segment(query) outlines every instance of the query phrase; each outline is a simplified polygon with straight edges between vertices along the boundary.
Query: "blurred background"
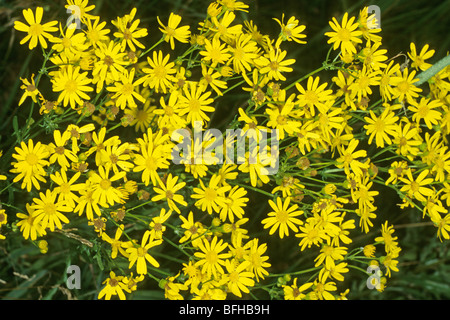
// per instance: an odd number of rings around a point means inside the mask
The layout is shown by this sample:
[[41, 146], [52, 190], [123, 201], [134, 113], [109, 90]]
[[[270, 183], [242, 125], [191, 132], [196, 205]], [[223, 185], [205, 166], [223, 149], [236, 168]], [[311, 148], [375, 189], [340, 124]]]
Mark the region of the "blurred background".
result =
[[[285, 21], [293, 14], [306, 27], [307, 45], [287, 44], [288, 56], [296, 59], [293, 73], [289, 75], [293, 80], [321, 66], [329, 47], [326, 43], [327, 39], [323, 34], [330, 29], [328, 23], [333, 16], [339, 19], [346, 12], [356, 16], [364, 6], [375, 5], [380, 6], [383, 43], [382, 48], [387, 49], [389, 57], [408, 52], [410, 43], [415, 42], [419, 50], [426, 44], [437, 52], [428, 62], [433, 63], [445, 56], [450, 50], [450, 1], [426, 0], [345, 1], [317, 0], [313, 1], [301, 0], [243, 0], [250, 5], [249, 13], [239, 12], [237, 18], [253, 20], [262, 33], [275, 37], [280, 30], [273, 18], [281, 19], [282, 13], [286, 14]], [[423, 221], [420, 212], [404, 212], [397, 220], [388, 222], [395, 224], [402, 249], [399, 266], [400, 272], [394, 273], [383, 294], [366, 289], [365, 274], [348, 280], [350, 288], [349, 299], [450, 299], [450, 256], [448, 243], [441, 243], [436, 237], [436, 229]], [[44, 21], [57, 20], [63, 23], [68, 19], [64, 0], [0, 0], [0, 150], [8, 149], [7, 141], [12, 132], [12, 115], [18, 115], [21, 126], [21, 113], [17, 105], [21, 95], [19, 77], [30, 77], [32, 73], [37, 73], [42, 63], [42, 57], [39, 47], [31, 52], [19, 43], [24, 35], [12, 29], [15, 19], [23, 20], [22, 12], [24, 8], [44, 7]], [[210, 0], [89, 0], [97, 6], [92, 14], [99, 15], [103, 21], [109, 21], [130, 12], [133, 7], [138, 8], [137, 15], [142, 21], [140, 26], [148, 27], [149, 35], [144, 43], [149, 46], [159, 39], [161, 35], [158, 29], [157, 16], [166, 21], [171, 11], [183, 17], [183, 24], [190, 24], [192, 31], [205, 16], [205, 12]], [[51, 281], [52, 275], [38, 272], [44, 268], [63, 270], [58, 257], [49, 256], [43, 261], [37, 258], [23, 264], [23, 258], [35, 252], [22, 248], [6, 247], [0, 243], [0, 279], [11, 279], [11, 271], [34, 272], [36, 276], [32, 282], [17, 277], [17, 285], [6, 285], [0, 282], [0, 298], [26, 299], [39, 297], [41, 290]], [[280, 272], [286, 267], [287, 259], [293, 256], [292, 245], [277, 247], [271, 259], [275, 273]], [[379, 216], [385, 218], [399, 211], [395, 204], [400, 202], [391, 192], [377, 202], [380, 211]], [[300, 265], [314, 257], [302, 255], [294, 264]], [[64, 297], [57, 287], [49, 297]], [[375, 233], [370, 233], [354, 241], [374, 238]], [[91, 298], [93, 292], [87, 292], [84, 297]], [[156, 297], [149, 294], [144, 298]], [[5, 164], [0, 162], [2, 169]]]

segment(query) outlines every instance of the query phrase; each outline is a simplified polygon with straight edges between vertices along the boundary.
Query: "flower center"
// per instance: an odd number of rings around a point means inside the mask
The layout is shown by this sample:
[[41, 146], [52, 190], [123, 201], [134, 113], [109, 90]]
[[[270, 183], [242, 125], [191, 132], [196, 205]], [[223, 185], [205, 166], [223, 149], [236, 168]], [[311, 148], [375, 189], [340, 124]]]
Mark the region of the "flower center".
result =
[[48, 203], [44, 205], [43, 210], [47, 215], [52, 215], [56, 213], [56, 208], [55, 204], [51, 203]]
[[280, 223], [284, 223], [288, 220], [289, 216], [287, 212], [285, 210], [281, 210], [276, 213], [276, 217], [277, 219]]
[[77, 84], [75, 80], [70, 80], [72, 79], [68, 80], [67, 81], [65, 85], [65, 91], [67, 91], [69, 93], [75, 93], [77, 90]]
[[31, 24], [29, 28], [29, 35], [34, 36], [38, 36], [42, 34], [43, 30], [42, 25], [40, 24]]
[[31, 153], [26, 156], [26, 161], [28, 164], [32, 166], [37, 164], [38, 162], [38, 158], [35, 154]]
[[110, 180], [108, 179], [102, 179], [101, 183], [100, 181], [100, 186], [102, 189], [107, 190], [110, 188], [111, 184]]

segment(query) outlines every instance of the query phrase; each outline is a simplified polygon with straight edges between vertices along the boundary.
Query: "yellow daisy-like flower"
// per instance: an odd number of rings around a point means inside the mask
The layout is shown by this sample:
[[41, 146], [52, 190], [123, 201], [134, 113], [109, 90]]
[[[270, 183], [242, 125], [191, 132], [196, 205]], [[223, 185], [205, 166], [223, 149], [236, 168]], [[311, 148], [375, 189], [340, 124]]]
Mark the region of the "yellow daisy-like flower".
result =
[[108, 205], [113, 205], [117, 203], [123, 203], [124, 195], [116, 188], [112, 184], [112, 182], [117, 181], [125, 177], [126, 173], [123, 171], [116, 173], [111, 177], [109, 177], [110, 167], [105, 168], [101, 166], [98, 169], [98, 173], [94, 172], [92, 174], [89, 178], [89, 180], [92, 184], [94, 192], [92, 196], [95, 200], [99, 204], [104, 207], [108, 207]]
[[195, 266], [201, 266], [201, 272], [207, 274], [210, 278], [212, 274], [217, 278], [218, 273], [223, 275], [224, 271], [222, 267], [226, 263], [224, 259], [227, 259], [231, 257], [231, 253], [220, 253], [228, 247], [228, 243], [224, 243], [222, 239], [218, 240], [217, 236], [214, 236], [211, 241], [207, 240], [206, 238], [202, 238], [202, 241], [198, 243], [198, 247], [200, 251], [195, 252], [194, 256], [200, 259], [195, 264]]
[[298, 231], [297, 225], [302, 225], [303, 221], [294, 217], [302, 215], [304, 211], [297, 210], [299, 205], [295, 204], [289, 207], [290, 201], [290, 197], [285, 199], [284, 204], [279, 196], [277, 199], [277, 203], [269, 199], [269, 205], [272, 207], [273, 211], [268, 214], [268, 218], [263, 219], [261, 222], [264, 226], [264, 229], [271, 228], [269, 232], [270, 235], [274, 234], [277, 228], [279, 232], [279, 236], [281, 239], [285, 236], [289, 236], [289, 229], [295, 232], [299, 232]]
[[52, 21], [41, 25], [43, 14], [43, 8], [37, 6], [35, 16], [33, 13], [32, 9], [23, 10], [23, 15], [26, 21], [29, 25], [24, 24], [23, 22], [17, 21], [14, 22], [14, 28], [19, 31], [25, 32], [29, 33], [20, 41], [20, 44], [23, 44], [29, 41], [29, 49], [31, 50], [36, 47], [38, 42], [40, 43], [43, 49], [45, 49], [48, 47], [47, 43], [45, 39], [51, 40], [54, 37], [49, 33], [58, 31], [58, 28], [55, 26], [59, 23], [56, 21]]
[[334, 16], [329, 23], [333, 31], [324, 33], [330, 38], [327, 43], [333, 43], [333, 49], [335, 50], [340, 47], [344, 54], [356, 53], [355, 43], [362, 43], [362, 40], [360, 38], [362, 35], [362, 31], [359, 30], [359, 24], [355, 21], [355, 17], [348, 18], [348, 13], [346, 12], [342, 19], [342, 24], [340, 25]]
[[61, 23], [59, 26], [61, 37], [53, 37], [50, 41], [54, 43], [52, 49], [60, 53], [64, 52], [63, 53], [69, 57], [73, 55], [80, 54], [88, 49], [88, 44], [86, 44], [86, 36], [84, 32], [75, 33], [76, 29], [74, 28], [68, 28], [64, 31]]
[[156, 202], [165, 199], [168, 204], [170, 209], [180, 213], [180, 210], [176, 204], [177, 203], [183, 206], [187, 206], [187, 203], [182, 195], [176, 193], [182, 189], [186, 185], [185, 181], [177, 183], [179, 177], [177, 176], [173, 177], [171, 173], [166, 177], [164, 182], [159, 178], [159, 187], [154, 186], [154, 191], [158, 194], [151, 199], [151, 200]]
[[137, 10], [136, 8], [133, 8], [129, 15], [125, 15], [123, 18], [118, 17], [117, 20], [112, 22], [116, 27], [119, 30], [113, 34], [116, 38], [120, 40], [121, 46], [122, 51], [125, 51], [126, 48], [129, 47], [131, 51], [135, 52], [137, 47], [143, 49], [146, 47], [140, 42], [136, 39], [142, 38], [148, 35], [147, 28], [138, 28], [141, 19], [134, 20]]
[[410, 106], [407, 108], [413, 112], [412, 120], [419, 124], [423, 120], [428, 128], [428, 129], [432, 129], [432, 125], [438, 125], [443, 116], [443, 114], [435, 108], [443, 107], [443, 103], [439, 100], [432, 100], [428, 98], [423, 98], [423, 96], [419, 102], [414, 99], [410, 101]]
[[356, 159], [368, 156], [366, 150], [361, 150], [355, 151], [355, 150], [359, 143], [359, 141], [355, 139], [352, 139], [345, 150], [340, 151], [340, 156], [337, 160], [337, 167], [340, 168], [344, 167], [346, 174], [350, 174], [350, 169], [358, 176], [362, 176], [362, 169], [368, 169], [368, 164], [360, 162]]
[[228, 48], [227, 43], [223, 42], [222, 44], [218, 37], [211, 40], [205, 39], [205, 50], [199, 52], [203, 56], [202, 60], [207, 62], [211, 62], [211, 67], [215, 67], [219, 64], [224, 64], [230, 59], [231, 55]]
[[233, 65], [233, 68], [236, 73], [243, 73], [251, 71], [252, 67], [254, 66], [254, 62], [259, 56], [259, 50], [257, 46], [257, 43], [253, 40], [252, 35], [244, 34], [240, 34], [236, 39], [235, 44], [229, 49], [231, 54], [230, 60]]
[[78, 158], [76, 154], [71, 150], [65, 147], [68, 141], [70, 140], [71, 136], [70, 132], [66, 131], [62, 133], [58, 130], [54, 130], [54, 144], [53, 142], [48, 145], [50, 154], [49, 160], [50, 164], [57, 162], [63, 169], [67, 169], [70, 165], [68, 159], [75, 163], [78, 162]]
[[244, 261], [236, 266], [235, 263], [230, 260], [226, 260], [225, 266], [227, 270], [228, 274], [226, 275], [227, 281], [227, 286], [230, 292], [231, 292], [238, 297], [242, 298], [242, 293], [249, 293], [249, 287], [253, 287], [255, 285], [255, 281], [253, 280], [254, 274], [247, 270], [250, 264], [250, 261]]
[[185, 128], [185, 120], [179, 115], [179, 111], [180, 105], [177, 103], [178, 99], [178, 92], [172, 92], [169, 97], [168, 102], [165, 101], [164, 97], [160, 97], [160, 104], [161, 108], [157, 108], [152, 112], [159, 116], [158, 121], [158, 125], [162, 128], [166, 127], [167, 128]]
[[198, 82], [190, 82], [189, 86], [185, 86], [183, 90], [183, 94], [179, 96], [179, 101], [178, 99], [180, 110], [178, 115], [182, 116], [186, 115], [187, 122], [193, 125], [195, 121], [207, 122], [211, 119], [208, 116], [205, 112], [214, 112], [215, 108], [209, 105], [215, 100], [211, 97], [210, 99], [211, 91], [204, 91], [204, 87], [200, 86]]
[[166, 222], [171, 215], [172, 214], [172, 210], [168, 210], [167, 213], [165, 208], [162, 208], [160, 212], [159, 216], [153, 217], [152, 220], [149, 225], [151, 234], [151, 237], [155, 239], [162, 239], [162, 236], [166, 229], [166, 226], [162, 223]]
[[121, 52], [121, 44], [110, 41], [105, 43], [100, 41], [98, 47], [94, 50], [95, 55], [98, 60], [95, 64], [92, 72], [93, 78], [93, 83], [96, 83], [96, 91], [99, 92], [104, 87], [104, 83], [107, 82], [108, 84], [113, 81], [117, 81], [120, 79], [120, 75], [125, 71], [125, 66], [129, 64], [126, 60], [127, 52]]
[[148, 250], [154, 247], [159, 245], [163, 242], [161, 239], [155, 240], [151, 233], [151, 231], [147, 230], [142, 237], [141, 244], [137, 246], [132, 246], [125, 251], [129, 254], [128, 258], [130, 262], [129, 265], [129, 270], [136, 262], [136, 270], [138, 274], [147, 274], [147, 262], [148, 262], [157, 269], [159, 267], [159, 263], [148, 253]]
[[419, 54], [417, 51], [415, 43], [412, 42], [410, 45], [410, 52], [408, 52], [408, 57], [412, 60], [411, 67], [416, 68], [414, 69], [423, 71], [427, 70], [430, 67], [433, 65], [424, 61], [428, 59], [429, 59], [434, 55], [435, 51], [434, 49], [430, 50], [429, 49], [429, 45], [427, 44], [424, 45]]
[[284, 60], [287, 54], [287, 51], [283, 51], [278, 48], [270, 48], [268, 54], [261, 56], [258, 60], [258, 64], [260, 67], [259, 72], [262, 74], [266, 74], [269, 80], [285, 81], [286, 79], [282, 72], [292, 72], [294, 68], [288, 67], [295, 63], [296, 59], [288, 59]]
[[126, 283], [124, 281], [127, 279], [123, 276], [117, 276], [112, 270], [110, 273], [110, 277], [103, 281], [105, 285], [98, 295], [98, 299], [102, 299], [104, 297], [105, 300], [110, 300], [112, 296], [117, 295], [120, 300], [126, 300], [125, 292], [130, 293], [131, 291]]
[[135, 91], [137, 86], [143, 81], [141, 79], [134, 81], [135, 72], [134, 68], [129, 71], [125, 70], [120, 76], [120, 81], [114, 82], [114, 87], [107, 87], [107, 91], [115, 93], [111, 98], [111, 99], [115, 100], [115, 104], [123, 110], [124, 110], [126, 106], [133, 108], [137, 106], [135, 99], [145, 104], [145, 99], [142, 95]]
[[88, 86], [92, 81], [91, 79], [87, 77], [87, 72], [80, 73], [80, 66], [75, 67], [69, 64], [66, 68], [62, 68], [55, 76], [52, 80], [53, 88], [53, 92], [60, 92], [58, 99], [58, 103], [62, 102], [65, 107], [69, 105], [72, 109], [76, 109], [77, 106], [82, 106], [83, 102], [82, 99], [86, 100], [90, 100], [89, 95], [85, 92], [91, 92], [95, 90], [92, 87]]
[[328, 110], [330, 106], [326, 102], [333, 100], [332, 93], [334, 92], [331, 90], [326, 90], [327, 82], [320, 84], [320, 77], [313, 78], [313, 76], [308, 77], [306, 89], [300, 84], [296, 82], [296, 87], [299, 92], [297, 104], [301, 107], [307, 106], [309, 108], [309, 112], [313, 117], [316, 113], [315, 108], [319, 109], [319, 112], [325, 114]]
[[34, 198], [31, 207], [34, 210], [32, 214], [33, 218], [35, 218], [35, 223], [41, 223], [42, 228], [46, 229], [47, 227], [53, 232], [55, 229], [55, 225], [58, 229], [62, 229], [62, 222], [69, 223], [69, 219], [62, 212], [72, 212], [72, 208], [68, 207], [66, 203], [61, 201], [57, 201], [58, 194], [54, 191], [46, 190], [45, 194], [41, 192], [39, 194], [40, 198]]
[[409, 196], [420, 201], [427, 201], [426, 197], [434, 196], [435, 191], [427, 187], [435, 180], [432, 178], [427, 178], [429, 171], [428, 169], [423, 171], [415, 178], [414, 178], [410, 169], [408, 169], [406, 173], [408, 178], [399, 178], [405, 185], [399, 191], [404, 192]]
[[147, 57], [148, 65], [149, 63], [150, 68], [143, 68], [142, 71], [146, 74], [139, 82], [143, 81], [144, 86], [148, 86], [158, 92], [166, 93], [168, 88], [170, 88], [175, 80], [173, 75], [176, 73], [175, 64], [174, 62], [169, 62], [170, 54], [163, 56], [163, 51], [153, 51], [153, 59]]
[[22, 140], [20, 148], [15, 146], [15, 153], [11, 156], [18, 161], [16, 162], [11, 162], [14, 168], [9, 171], [19, 174], [14, 178], [13, 183], [23, 179], [21, 187], [23, 190], [26, 186], [27, 191], [30, 192], [33, 185], [38, 191], [40, 187], [38, 180], [45, 183], [47, 181], [43, 178], [46, 174], [44, 167], [48, 166], [49, 162], [46, 160], [49, 154], [46, 146], [42, 144], [38, 141], [35, 146], [31, 138], [26, 145]]
[[415, 82], [419, 81], [419, 79], [415, 77], [417, 71], [413, 70], [409, 73], [408, 68], [404, 68], [402, 72], [398, 71], [396, 76], [392, 78], [392, 82], [391, 82], [394, 87], [394, 92], [393, 99], [397, 98], [401, 101], [406, 101], [409, 103], [413, 102], [419, 95], [418, 93], [422, 92], [422, 89], [414, 85]]
[[31, 240], [35, 240], [39, 237], [46, 235], [46, 230], [42, 227], [41, 222], [37, 223], [33, 215], [34, 209], [27, 202], [26, 207], [28, 214], [20, 213], [16, 214], [17, 218], [21, 220], [16, 224], [23, 236], [26, 241], [29, 237]]
[[284, 40], [290, 41], [294, 41], [300, 44], [304, 44], [307, 42], [303, 40], [307, 36], [301, 33], [307, 28], [303, 25], [299, 25], [299, 22], [294, 16], [290, 17], [286, 24], [284, 22], [284, 14], [283, 12], [281, 21], [276, 18], [272, 18], [281, 26], [281, 32], [279, 36], [279, 40], [286, 41]]
[[192, 198], [198, 200], [194, 203], [198, 207], [203, 211], [211, 215], [213, 210], [216, 213], [220, 213], [221, 209], [226, 206], [226, 202], [224, 194], [232, 188], [229, 186], [219, 186], [220, 176], [216, 175], [211, 177], [208, 187], [207, 188], [201, 179], [200, 182], [201, 188], [193, 188], [194, 194], [191, 195]]
[[95, 5], [89, 5], [88, 0], [67, 0], [67, 6], [66, 4], [64, 8], [72, 10], [72, 14], [74, 19], [82, 22], [85, 23], [89, 20], [93, 20], [97, 18], [99, 18], [88, 13], [94, 9], [95, 9]]
[[172, 51], [175, 47], [175, 40], [176, 40], [182, 43], [188, 43], [191, 33], [188, 26], [184, 26], [178, 27], [181, 21], [181, 16], [178, 15], [171, 12], [169, 17], [167, 26], [166, 27], [157, 16], [158, 23], [162, 26], [158, 29], [165, 35], [164, 40], [170, 44]]
[[368, 142], [370, 145], [375, 137], [377, 147], [384, 147], [385, 141], [387, 144], [391, 144], [391, 140], [390, 136], [395, 136], [396, 132], [396, 124], [399, 118], [395, 114], [390, 108], [386, 107], [382, 114], [378, 118], [371, 109], [370, 112], [370, 117], [365, 117], [364, 119], [367, 123], [367, 125], [364, 125], [364, 129], [366, 129], [366, 134], [370, 136]]
[[87, 41], [89, 45], [95, 48], [98, 47], [99, 43], [105, 42], [109, 39], [108, 34], [110, 33], [110, 29], [105, 29], [106, 23], [106, 21], [100, 22], [100, 18], [98, 18], [91, 20], [92, 19], [87, 19], [86, 23], [87, 27], [87, 30], [83, 30], [86, 34]]
[[292, 285], [288, 286], [289, 285], [284, 285], [282, 286], [284, 293], [284, 299], [287, 300], [301, 300], [305, 298], [307, 296], [303, 292], [312, 287], [313, 283], [306, 283], [300, 286], [297, 284], [298, 278], [294, 278], [293, 283]]
[[60, 171], [55, 172], [57, 173], [51, 175], [50, 178], [58, 185], [53, 189], [58, 195], [58, 201], [66, 202], [69, 207], [74, 208], [78, 202], [79, 197], [72, 192], [75, 191], [79, 191], [85, 187], [85, 183], [74, 183], [77, 181], [81, 174], [80, 172], [76, 172], [70, 179], [67, 176], [67, 172], [64, 168]]
[[23, 103], [27, 97], [31, 97], [34, 103], [37, 103], [37, 96], [40, 95], [40, 92], [36, 85], [34, 77], [34, 74], [32, 74], [30, 80], [30, 82], [28, 79], [20, 78], [23, 84], [20, 87], [24, 92], [18, 104], [19, 106], [23, 104]]

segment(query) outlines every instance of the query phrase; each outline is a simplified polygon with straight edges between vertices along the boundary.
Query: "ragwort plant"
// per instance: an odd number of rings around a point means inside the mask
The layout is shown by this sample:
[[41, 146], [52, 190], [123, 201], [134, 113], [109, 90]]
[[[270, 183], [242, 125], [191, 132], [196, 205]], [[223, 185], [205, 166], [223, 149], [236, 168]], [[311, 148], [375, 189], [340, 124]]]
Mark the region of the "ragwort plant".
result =
[[[156, 281], [166, 299], [195, 299], [258, 298], [261, 292], [274, 299], [346, 299], [349, 289], [343, 286], [353, 273], [362, 273], [368, 280], [367, 286], [383, 292], [393, 272], [399, 272], [398, 263], [401, 252], [392, 217], [379, 223], [377, 185], [389, 188], [400, 197], [399, 208], [417, 208], [435, 227], [439, 240], [449, 240], [450, 164], [447, 136], [450, 126], [450, 71], [447, 57], [434, 66], [427, 62], [435, 53], [427, 44], [421, 48], [412, 43], [408, 54], [411, 64], [403, 64], [404, 56], [390, 56], [382, 46], [382, 33], [375, 20], [363, 7], [356, 18], [345, 13], [340, 21], [333, 17], [325, 36], [330, 47], [322, 66], [289, 84], [285, 76], [294, 70], [296, 62], [283, 47], [288, 41], [307, 46], [305, 28], [296, 17], [273, 19], [280, 32], [274, 39], [263, 33], [253, 21], [239, 21], [238, 12], [251, 10], [247, 4], [232, 0], [217, 0], [208, 6], [204, 19], [195, 26], [185, 25], [177, 13], [158, 18], [159, 30], [149, 30], [141, 24], [138, 7], [108, 23], [90, 13], [96, 6], [80, 0], [68, 0], [66, 8], [74, 8], [72, 24], [44, 19], [42, 7], [23, 10], [24, 21], [15, 21], [14, 28], [26, 35], [20, 42], [31, 50], [42, 50], [42, 68], [21, 83], [20, 109], [30, 104], [30, 115], [25, 127], [14, 126], [17, 143], [13, 148], [11, 161], [0, 177], [3, 183], [2, 193], [17, 185], [27, 203], [3, 203], [0, 220], [2, 242], [19, 233], [24, 241], [34, 243], [44, 255], [52, 252], [52, 234], [60, 233], [81, 243], [81, 247], [104, 248], [96, 253], [97, 267], [108, 272], [95, 295], [98, 299], [128, 298], [146, 281]], [[280, 158], [276, 174], [267, 174], [272, 164], [262, 157], [251, 163], [249, 153], [238, 163], [220, 162], [217, 158], [194, 161], [194, 149], [207, 150], [210, 140], [192, 142], [182, 164], [172, 162], [178, 141], [172, 137], [179, 128], [194, 132], [194, 123], [201, 123], [202, 130], [210, 129], [212, 116], [219, 110], [218, 101], [237, 92], [245, 94], [226, 128], [239, 129], [259, 137], [261, 133], [275, 128], [279, 147], [265, 146], [268, 155]], [[276, 274], [269, 246], [289, 239], [299, 245], [291, 249], [295, 258], [309, 253], [311, 262]], [[360, 245], [353, 240], [375, 229], [381, 232]], [[149, 32], [162, 34], [154, 44], [147, 45]], [[253, 209], [255, 193], [263, 211]], [[31, 119], [36, 107], [41, 116]]]

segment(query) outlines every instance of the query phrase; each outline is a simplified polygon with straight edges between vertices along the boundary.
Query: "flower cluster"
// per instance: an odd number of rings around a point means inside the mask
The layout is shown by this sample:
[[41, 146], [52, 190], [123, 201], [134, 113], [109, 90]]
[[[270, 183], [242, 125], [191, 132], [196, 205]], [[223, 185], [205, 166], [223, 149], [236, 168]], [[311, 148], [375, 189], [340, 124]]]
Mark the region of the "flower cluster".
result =
[[[38, 106], [40, 116], [32, 127], [40, 132], [15, 146], [10, 172], [13, 181], [30, 195], [29, 203], [13, 218], [24, 239], [34, 241], [69, 227], [84, 227], [107, 248], [110, 273], [97, 297], [126, 299], [146, 279], [155, 279], [167, 299], [224, 299], [228, 297], [249, 297], [255, 289], [266, 291], [272, 298], [299, 299], [343, 299], [349, 291], [339, 285], [351, 273], [349, 266], [368, 266], [375, 260], [388, 278], [396, 271], [401, 250], [393, 226], [386, 221], [380, 227], [381, 235], [364, 246], [356, 246], [355, 237], [378, 228], [379, 186], [394, 189], [399, 196], [401, 209], [416, 208], [435, 225], [439, 239], [449, 239], [450, 215], [447, 208], [450, 202], [450, 157], [446, 137], [450, 128], [450, 71], [448, 67], [433, 75], [426, 89], [416, 86], [417, 74], [432, 67], [425, 61], [435, 54], [427, 45], [419, 52], [413, 42], [408, 55], [412, 65], [401, 64], [382, 47], [381, 28], [369, 28], [367, 8], [362, 8], [357, 18], [344, 14], [340, 22], [334, 17], [330, 23], [331, 31], [325, 33], [330, 47], [324, 65], [300, 79], [287, 83], [296, 61], [284, 48], [287, 42], [306, 45], [305, 27], [296, 17], [273, 19], [281, 32], [275, 37], [264, 34], [253, 21], [240, 21], [239, 12], [248, 12], [249, 6], [236, 0], [216, 0], [209, 5], [204, 20], [194, 27], [184, 24], [181, 16], [174, 13], [157, 19], [162, 37], [152, 45], [147, 44], [149, 30], [142, 23], [137, 8], [108, 23], [89, 13], [96, 7], [83, 0], [68, 0], [67, 6], [78, 5], [81, 28], [52, 21], [44, 23], [43, 8], [23, 10], [25, 22], [16, 21], [14, 28], [26, 34], [21, 43], [32, 49], [40, 45], [44, 51], [44, 63], [38, 75], [22, 80], [23, 94], [18, 104], [23, 108], [26, 101]], [[279, 171], [271, 176], [264, 173], [269, 163], [246, 159], [240, 163], [193, 161], [177, 165], [172, 162], [176, 142], [171, 138], [177, 129], [194, 130], [194, 123], [201, 122], [203, 131], [210, 127], [221, 100], [237, 91], [246, 95], [226, 125], [258, 136], [264, 131], [277, 129], [279, 142]], [[269, 244], [297, 238], [292, 254], [298, 256], [307, 251], [314, 253], [312, 263], [280, 275], [274, 273]], [[207, 141], [195, 141], [189, 149], [207, 149]], [[0, 212], [0, 226], [8, 222], [3, 208]], [[47, 80], [51, 92], [45, 92], [39, 87]], [[114, 267], [124, 260], [129, 270]], [[43, 252], [52, 252], [50, 242]]]

